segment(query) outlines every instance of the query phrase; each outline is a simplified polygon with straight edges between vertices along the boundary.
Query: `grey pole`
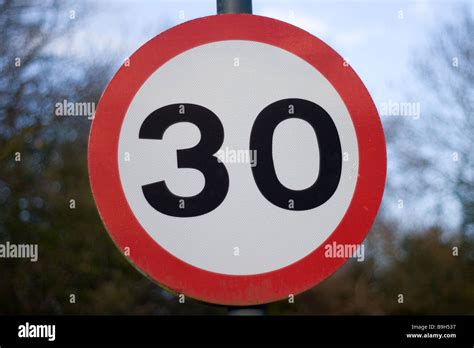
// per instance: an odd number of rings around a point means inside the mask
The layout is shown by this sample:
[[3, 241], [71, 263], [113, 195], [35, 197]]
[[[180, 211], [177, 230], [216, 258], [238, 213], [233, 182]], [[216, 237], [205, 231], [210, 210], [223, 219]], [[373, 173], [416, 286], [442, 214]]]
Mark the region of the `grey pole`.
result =
[[[252, 14], [252, 0], [217, 0], [217, 13], [220, 14], [241, 13]], [[246, 315], [256, 316], [265, 315], [265, 306], [253, 306], [251, 307], [229, 307], [228, 310], [229, 315], [236, 316], [248, 316]]]
[[266, 306], [264, 305], [259, 305], [261, 306], [241, 307], [229, 307], [228, 310], [228, 314], [232, 316], [264, 316], [266, 312]]
[[252, 0], [217, 0], [217, 14], [238, 13], [243, 13], [252, 14]]

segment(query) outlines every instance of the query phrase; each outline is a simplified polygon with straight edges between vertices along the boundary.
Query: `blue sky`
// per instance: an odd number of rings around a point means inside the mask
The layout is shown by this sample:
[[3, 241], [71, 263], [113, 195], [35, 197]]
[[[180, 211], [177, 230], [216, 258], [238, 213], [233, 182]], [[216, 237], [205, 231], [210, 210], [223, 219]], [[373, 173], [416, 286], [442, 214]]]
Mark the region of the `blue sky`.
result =
[[[407, 79], [411, 79], [410, 63], [429, 41], [434, 29], [443, 21], [453, 20], [453, 7], [464, 2], [451, 0], [441, 1], [321, 1], [299, 0], [285, 1], [253, 0], [254, 14], [276, 18], [297, 25], [322, 39], [348, 60], [367, 86], [375, 101], [406, 98], [400, 84], [405, 85]], [[92, 45], [94, 50], [105, 51], [118, 50], [124, 58], [153, 36], [168, 28], [184, 21], [216, 13], [215, 1], [204, 0], [162, 1], [157, 0], [119, 1], [104, 0], [93, 6], [94, 10], [88, 15], [87, 24], [77, 35], [77, 47], [87, 53]]]

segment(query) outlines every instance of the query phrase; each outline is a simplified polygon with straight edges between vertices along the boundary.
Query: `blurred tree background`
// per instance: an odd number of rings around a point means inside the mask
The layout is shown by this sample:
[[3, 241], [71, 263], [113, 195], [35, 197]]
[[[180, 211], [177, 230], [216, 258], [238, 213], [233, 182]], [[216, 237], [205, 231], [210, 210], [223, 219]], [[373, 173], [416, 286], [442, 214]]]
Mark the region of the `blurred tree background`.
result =
[[[71, 23], [68, 3], [61, 1], [23, 1], [1, 0], [0, 5], [0, 189], [0, 243], [39, 243], [39, 261], [0, 259], [0, 314], [226, 314], [228, 309], [187, 300], [185, 304], [137, 272], [124, 258], [106, 233], [96, 209], [90, 190], [87, 168], [87, 145], [90, 122], [86, 117], [58, 117], [54, 115], [54, 104], [64, 101], [97, 102], [119, 59], [115, 57], [98, 58], [79, 64], [74, 59], [51, 54], [51, 48], [59, 39], [64, 41], [81, 23], [80, 19]], [[418, 196], [427, 190], [439, 190], [441, 200], [446, 195], [452, 196], [462, 209], [462, 221], [457, 231], [448, 231], [437, 223], [400, 234], [400, 223], [386, 216], [382, 210], [365, 243], [367, 252], [364, 262], [350, 261], [322, 284], [297, 297], [293, 305], [284, 301], [267, 306], [270, 314], [474, 314], [474, 245], [472, 235], [474, 220], [474, 160], [472, 149], [474, 144], [473, 91], [474, 74], [472, 68], [474, 27], [468, 11], [460, 11], [461, 20], [441, 28], [426, 50], [426, 56], [433, 53], [436, 58], [428, 64], [418, 61], [413, 65], [434, 100], [444, 100], [444, 108], [434, 106], [428, 113], [430, 127], [413, 135], [403, 124], [395, 123], [386, 128], [388, 145], [398, 149], [396, 153], [407, 175], [430, 178], [432, 174], [441, 179], [429, 182], [410, 180], [405, 189]], [[455, 170], [439, 168], [434, 157], [420, 156], [420, 151], [413, 151], [421, 144], [458, 149], [461, 163]], [[452, 56], [458, 57], [459, 66], [454, 70]], [[84, 12], [89, 9], [75, 5], [75, 11]], [[75, 200], [75, 209], [70, 208], [70, 199]], [[72, 293], [75, 297], [75, 304], [70, 301]], [[403, 295], [403, 303], [399, 303], [399, 295]]]

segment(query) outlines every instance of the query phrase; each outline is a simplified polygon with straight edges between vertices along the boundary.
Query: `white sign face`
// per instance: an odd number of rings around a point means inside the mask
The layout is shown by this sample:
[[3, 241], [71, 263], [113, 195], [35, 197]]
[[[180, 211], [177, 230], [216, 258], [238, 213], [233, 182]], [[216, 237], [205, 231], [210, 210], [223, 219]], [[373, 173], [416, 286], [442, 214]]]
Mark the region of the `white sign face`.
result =
[[[250, 41], [231, 40], [211, 43], [193, 48], [171, 59], [152, 74], [137, 92], [129, 107], [121, 128], [118, 153], [120, 179], [126, 199], [138, 222], [151, 237], [168, 252], [185, 262], [207, 271], [232, 275], [248, 275], [273, 271], [294, 263], [312, 252], [330, 236], [346, 213], [354, 193], [359, 169], [358, 143], [353, 123], [343, 100], [329, 81], [306, 61], [287, 51], [271, 45]], [[302, 194], [323, 176], [321, 165], [332, 160], [327, 158], [323, 163], [321, 147], [325, 145], [324, 135], [330, 122], [316, 119], [314, 126], [299, 116], [304, 107], [315, 107], [314, 103], [324, 109], [339, 135], [341, 160], [339, 180], [332, 178], [334, 171], [325, 174], [328, 183], [332, 180], [334, 187], [316, 202], [307, 202]], [[259, 127], [257, 121], [263, 110], [274, 104], [267, 112], [284, 119], [276, 125]], [[271, 160], [280, 186], [270, 184], [268, 164]], [[217, 173], [203, 173], [199, 165], [218, 167]], [[270, 152], [251, 149], [252, 136], [254, 144], [259, 144]], [[201, 142], [209, 153], [191, 149]], [[156, 192], [166, 192], [174, 199], [167, 200]], [[192, 200], [204, 192], [208, 194], [201, 200]], [[162, 208], [166, 202], [172, 202], [173, 207]], [[168, 108], [176, 110], [166, 116]], [[276, 192], [287, 190], [287, 195]]]

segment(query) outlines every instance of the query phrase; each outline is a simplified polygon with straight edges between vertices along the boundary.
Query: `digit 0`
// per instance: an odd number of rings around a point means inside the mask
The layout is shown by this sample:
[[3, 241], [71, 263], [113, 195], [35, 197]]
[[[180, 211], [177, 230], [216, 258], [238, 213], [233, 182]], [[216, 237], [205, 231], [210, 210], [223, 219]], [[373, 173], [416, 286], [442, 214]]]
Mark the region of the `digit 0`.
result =
[[[259, 160], [257, 165], [251, 168], [257, 186], [261, 193], [268, 201], [281, 208], [291, 210], [309, 210], [321, 205], [331, 198], [338, 186], [340, 179], [342, 167], [342, 153], [340, 141], [336, 126], [328, 113], [320, 106], [312, 102], [301, 99], [284, 99], [271, 104], [262, 110], [257, 117], [252, 128], [250, 138], [250, 149], [257, 151]], [[308, 188], [301, 190], [292, 190], [282, 185], [277, 176], [274, 165], [272, 149], [273, 135], [276, 128], [281, 122], [291, 118], [298, 118], [308, 122], [313, 129], [318, 142], [320, 163], [319, 168], [319, 174], [315, 182]], [[291, 199], [294, 203], [291, 209], [288, 204]]]

